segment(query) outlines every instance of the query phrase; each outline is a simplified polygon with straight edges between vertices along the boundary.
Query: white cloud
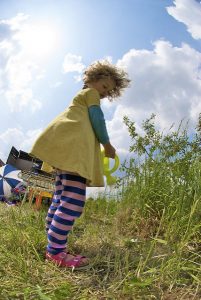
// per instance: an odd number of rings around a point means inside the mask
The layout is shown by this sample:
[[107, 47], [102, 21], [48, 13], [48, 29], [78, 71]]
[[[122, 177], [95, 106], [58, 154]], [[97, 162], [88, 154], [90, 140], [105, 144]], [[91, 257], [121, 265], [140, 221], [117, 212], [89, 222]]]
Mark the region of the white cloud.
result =
[[170, 15], [180, 22], [184, 23], [187, 27], [188, 32], [191, 34], [194, 39], [201, 39], [201, 3], [194, 0], [173, 0], [175, 6], [173, 6], [167, 7], [167, 10]]
[[1, 156], [0, 158], [5, 162], [6, 162], [9, 153], [12, 146], [14, 146], [16, 149], [25, 151], [29, 151], [34, 142], [39, 134], [41, 133], [41, 129], [39, 129], [31, 131], [24, 132], [20, 129], [16, 128], [8, 128], [4, 133], [0, 134]]
[[20, 147], [26, 151], [30, 151], [31, 148], [39, 135], [42, 131], [42, 129], [38, 128], [40, 129], [31, 130], [27, 131], [24, 135], [25, 135], [23, 142], [22, 140], [19, 146]]
[[127, 53], [118, 61], [117, 65], [126, 69], [132, 81], [131, 87], [127, 89], [117, 105], [112, 119], [107, 124], [112, 142], [122, 153], [129, 148], [130, 140], [128, 136], [127, 130], [122, 121], [124, 115], [127, 115], [132, 120], [136, 122], [137, 131], [139, 131], [141, 122], [147, 118], [154, 112], [157, 116], [156, 120], [158, 126], [162, 129], [169, 129], [173, 123], [177, 126], [183, 118], [190, 119], [191, 126], [194, 126], [197, 121], [198, 115], [201, 110], [201, 104], [200, 100], [201, 90], [201, 53], [185, 44], [180, 47], [173, 47], [170, 42], [162, 41], [155, 42], [153, 51], [132, 49]]
[[82, 57], [74, 54], [68, 53], [67, 55], [66, 53], [63, 64], [63, 69], [64, 73], [73, 72], [78, 72], [79, 74], [82, 73], [82, 72], [85, 67], [85, 66], [82, 62]]
[[[3, 26], [4, 31], [8, 32], [9, 31], [16, 31], [20, 30], [21, 26], [22, 26], [23, 22], [28, 20], [29, 16], [22, 13], [18, 13], [16, 16], [10, 19], [0, 20], [0, 25], [4, 25], [6, 26], [4, 28]], [[9, 26], [7, 27], [6, 27], [7, 24]]]
[[7, 64], [5, 68], [5, 73], [7, 80], [7, 87], [4, 92], [5, 97], [10, 107], [11, 112], [21, 111], [28, 106], [30, 107], [33, 112], [41, 108], [42, 105], [40, 101], [34, 98], [32, 86], [35, 78], [36, 81], [38, 70], [38, 66], [28, 60], [24, 62], [24, 57], [23, 52], [19, 54], [14, 56], [12, 56], [8, 59]]
[[41, 69], [34, 60], [32, 56], [28, 53], [27, 49], [23, 49], [23, 45], [21, 39], [21, 33], [25, 30], [28, 25], [27, 21], [28, 21], [29, 16], [23, 14], [19, 14], [15, 17], [10, 19], [4, 20], [0, 20], [0, 34], [1, 38], [0, 45], [0, 78], [1, 96], [8, 104], [11, 112], [18, 112], [28, 108], [33, 112], [41, 108], [42, 105], [39, 99], [36, 99], [34, 95], [34, 86], [37, 80], [44, 78], [44, 70]]

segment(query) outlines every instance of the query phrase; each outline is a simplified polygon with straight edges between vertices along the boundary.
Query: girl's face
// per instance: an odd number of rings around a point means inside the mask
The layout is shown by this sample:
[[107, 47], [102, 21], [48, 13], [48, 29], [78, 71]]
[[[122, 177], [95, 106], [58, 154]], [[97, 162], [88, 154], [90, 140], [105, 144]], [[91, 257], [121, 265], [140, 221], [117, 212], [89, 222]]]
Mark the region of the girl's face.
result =
[[99, 92], [100, 96], [101, 99], [106, 97], [109, 96], [110, 91], [112, 91], [115, 87], [115, 83], [113, 79], [109, 78], [103, 78], [96, 81], [92, 82], [88, 84], [88, 87], [94, 88]]

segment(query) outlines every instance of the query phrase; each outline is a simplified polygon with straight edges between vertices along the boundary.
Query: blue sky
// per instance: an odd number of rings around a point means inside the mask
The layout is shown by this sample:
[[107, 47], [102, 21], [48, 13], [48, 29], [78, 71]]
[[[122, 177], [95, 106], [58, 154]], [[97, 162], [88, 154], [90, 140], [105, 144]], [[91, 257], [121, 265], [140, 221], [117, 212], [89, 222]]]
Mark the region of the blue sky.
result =
[[135, 121], [140, 132], [140, 122], [154, 112], [157, 116], [156, 120], [159, 127], [168, 129], [172, 123], [178, 123], [183, 118], [190, 119], [192, 128], [196, 122], [201, 106], [200, 96], [201, 88], [201, 1], [191, 0], [97, 0], [62, 0], [54, 1], [0, 0], [0, 105], [1, 109], [0, 144], [0, 158], [5, 161], [12, 145], [21, 150], [28, 151], [38, 135], [47, 124], [70, 103], [71, 99], [82, 86], [81, 76], [84, 68], [94, 61], [107, 58], [119, 66], [125, 68], [132, 80], [131, 86], [119, 100], [111, 104], [105, 99], [102, 104], [111, 141], [116, 148], [121, 159], [125, 158], [128, 154], [130, 140], [122, 121], [125, 114]]

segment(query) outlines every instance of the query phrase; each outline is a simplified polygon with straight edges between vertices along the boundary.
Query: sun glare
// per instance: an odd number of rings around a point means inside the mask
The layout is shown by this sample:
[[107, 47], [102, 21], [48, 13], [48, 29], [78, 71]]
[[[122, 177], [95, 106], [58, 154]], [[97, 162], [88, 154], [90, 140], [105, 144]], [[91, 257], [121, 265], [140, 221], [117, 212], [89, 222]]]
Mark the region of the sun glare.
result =
[[29, 55], [38, 57], [39, 58], [43, 58], [50, 55], [56, 48], [58, 44], [58, 39], [59, 35], [57, 30], [50, 24], [39, 24], [35, 25], [28, 25], [22, 29], [18, 37], [19, 40], [22, 48], [25, 53]]

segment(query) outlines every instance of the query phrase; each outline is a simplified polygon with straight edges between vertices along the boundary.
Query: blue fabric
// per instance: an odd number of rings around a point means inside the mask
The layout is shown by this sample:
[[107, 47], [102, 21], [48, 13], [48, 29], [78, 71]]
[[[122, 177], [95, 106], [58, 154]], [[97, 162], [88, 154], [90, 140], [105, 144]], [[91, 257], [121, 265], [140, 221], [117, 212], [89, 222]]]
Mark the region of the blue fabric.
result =
[[[66, 179], [64, 180], [76, 181], [82, 183], [86, 183], [86, 179], [78, 175], [66, 174], [62, 174], [62, 173], [59, 175], [61, 180]], [[60, 185], [59, 183], [58, 185]]]
[[86, 193], [86, 191], [77, 187], [68, 186], [64, 186], [63, 191], [66, 191], [75, 193], [81, 195], [85, 195]]
[[54, 215], [54, 220], [59, 223], [66, 225], [73, 226], [74, 222], [74, 220], [71, 221], [69, 220], [64, 219], [56, 215]]
[[93, 129], [98, 140], [101, 144], [105, 144], [109, 142], [109, 138], [106, 127], [104, 116], [100, 106], [96, 105], [93, 105], [88, 108], [89, 116], [92, 126]]
[[4, 182], [5, 182], [9, 185], [9, 189], [11, 193], [12, 188], [14, 188], [22, 181], [18, 176], [19, 170], [18, 170], [12, 166], [8, 164], [0, 168], [0, 196], [6, 196], [6, 194], [4, 190], [5, 185]]
[[18, 170], [12, 166], [8, 164], [6, 166], [5, 164], [4, 172], [5, 173], [1, 175], [5, 176], [8, 175], [10, 172]]

